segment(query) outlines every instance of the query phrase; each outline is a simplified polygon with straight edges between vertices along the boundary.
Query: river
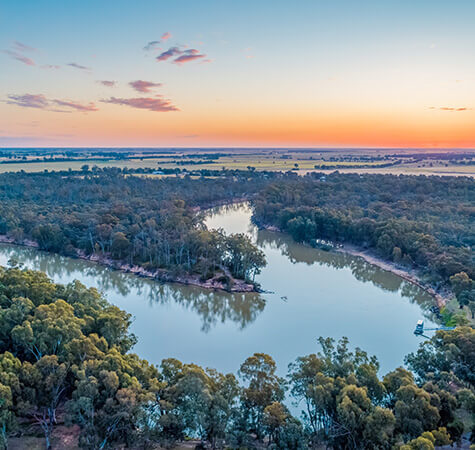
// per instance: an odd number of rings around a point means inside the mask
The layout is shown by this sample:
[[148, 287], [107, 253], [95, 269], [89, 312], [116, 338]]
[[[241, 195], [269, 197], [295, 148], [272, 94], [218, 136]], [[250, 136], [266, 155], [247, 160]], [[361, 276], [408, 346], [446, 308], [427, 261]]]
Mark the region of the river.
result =
[[132, 328], [139, 340], [133, 351], [156, 365], [164, 358], [171, 357], [228, 372], [236, 372], [243, 361], [255, 352], [269, 353], [277, 362], [280, 374], [285, 375], [288, 364], [296, 358], [319, 350], [317, 340], [319, 336], [338, 338], [348, 336], [352, 347], [358, 346], [379, 359], [382, 374], [401, 365], [406, 354], [417, 349], [421, 339], [412, 334], [417, 320], [425, 316], [427, 326], [431, 324], [427, 311], [432, 302], [431, 297], [421, 289], [397, 276], [350, 255], [322, 251], [298, 244], [287, 235], [268, 231], [259, 231], [250, 223], [251, 211], [247, 203], [213, 209], [206, 220], [208, 228], [223, 228], [227, 233], [242, 232], [248, 233], [266, 255], [268, 264], [256, 278], [264, 290], [273, 293], [229, 293], [170, 283], [165, 284], [113, 270], [95, 263], [42, 252], [35, 249], [4, 244], [0, 244], [0, 265], [5, 265], [12, 256], [26, 267], [46, 272], [56, 282], [65, 283], [77, 279], [86, 285], [98, 288], [110, 302], [131, 313], [135, 317]]

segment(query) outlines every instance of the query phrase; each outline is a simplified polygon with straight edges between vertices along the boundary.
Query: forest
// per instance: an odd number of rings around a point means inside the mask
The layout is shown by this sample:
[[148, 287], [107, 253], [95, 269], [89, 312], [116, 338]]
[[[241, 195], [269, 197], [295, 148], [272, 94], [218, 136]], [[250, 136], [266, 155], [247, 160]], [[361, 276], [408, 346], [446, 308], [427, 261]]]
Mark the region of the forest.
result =
[[449, 289], [454, 292], [461, 308], [465, 306], [475, 315], [475, 270], [472, 248], [475, 242], [475, 181], [467, 177], [442, 177], [341, 174], [337, 172], [328, 175], [312, 173], [302, 177], [292, 173], [261, 172], [253, 170], [198, 170], [193, 177], [185, 170], [173, 169], [163, 178], [154, 178], [140, 170], [85, 167], [80, 171], [44, 172], [35, 174], [7, 173], [0, 175], [0, 233], [13, 243], [35, 243], [40, 249], [70, 256], [97, 256], [104, 262], [119, 268], [123, 264], [140, 267], [154, 276], [168, 280], [187, 274], [194, 274], [202, 280], [218, 280], [230, 290], [236, 278], [251, 283], [266, 263], [263, 253], [243, 234], [227, 236], [220, 230], [206, 230], [200, 211], [210, 206], [246, 199], [250, 200], [254, 208], [253, 220], [260, 225], [277, 227], [298, 241], [314, 245], [321, 239], [353, 244], [372, 250], [384, 259], [409, 268], [415, 268], [425, 281], [437, 289]]
[[[34, 242], [40, 249], [70, 256], [87, 255], [99, 255], [103, 260], [139, 266], [153, 274], [170, 277], [183, 274], [198, 274], [204, 281], [218, 275], [228, 287], [235, 278], [252, 282], [256, 273], [265, 265], [265, 259], [261, 251], [256, 248], [244, 234], [227, 236], [220, 231], [207, 230], [203, 223], [203, 216], [196, 213], [200, 209], [252, 195], [268, 182], [268, 176], [236, 171], [224, 172], [212, 178], [171, 177], [161, 179], [135, 176], [119, 169], [91, 169], [85, 166], [82, 171], [46, 172], [37, 174], [9, 173], [0, 175], [0, 233], [15, 243]], [[160, 268], [167, 272], [156, 272]]]
[[330, 175], [312, 174], [303, 177], [274, 180], [253, 199], [254, 221], [263, 226], [272, 225], [289, 234], [297, 241], [317, 245], [317, 239], [327, 239], [337, 243], [351, 243], [374, 251], [386, 260], [417, 270], [427, 282], [439, 289], [450, 287], [455, 294], [461, 307], [466, 306], [475, 314], [475, 268], [472, 249], [475, 242], [475, 181], [467, 177], [454, 177], [339, 174], [335, 172]]
[[[129, 448], [171, 448], [188, 439], [198, 439], [198, 448], [250, 448], [295, 449], [314, 448], [323, 444], [335, 449], [428, 449], [458, 441], [464, 431], [470, 431], [475, 419], [475, 331], [468, 327], [460, 327], [453, 331], [439, 332], [405, 360], [410, 371], [400, 367], [380, 378], [378, 360], [358, 348], [352, 349], [347, 339], [319, 338], [321, 352], [300, 357], [289, 365], [287, 375], [281, 377], [272, 356], [260, 353], [249, 356], [241, 365], [238, 374], [225, 374], [193, 364], [185, 364], [175, 359], [164, 359], [158, 368], [130, 352], [137, 340], [130, 331], [131, 315], [108, 303], [94, 288], [87, 288], [77, 281], [66, 285], [55, 284], [42, 272], [26, 270], [12, 264], [7, 268], [0, 268], [0, 439], [3, 449], [29, 436], [41, 434], [49, 450], [66, 430], [73, 433], [79, 446], [86, 449]], [[303, 414], [300, 418], [290, 412], [290, 405]]]
[[35, 174], [7, 173], [0, 175], [0, 233], [15, 243], [34, 242], [40, 249], [70, 256], [98, 256], [108, 264], [139, 266], [155, 276], [170, 280], [184, 274], [195, 274], [202, 280], [220, 280], [226, 288], [232, 288], [235, 278], [252, 282], [266, 262], [262, 252], [244, 235], [227, 236], [219, 230], [207, 230], [199, 211], [211, 206], [243, 199], [250, 200], [254, 208], [254, 222], [264, 226], [272, 225], [289, 234], [296, 240], [314, 245], [321, 239], [353, 244], [372, 250], [384, 259], [409, 268], [415, 268], [424, 280], [439, 290], [449, 288], [456, 296], [461, 307], [467, 306], [475, 316], [475, 270], [472, 248], [475, 242], [474, 224], [475, 216], [475, 181], [467, 177], [442, 177], [341, 174], [337, 172], [328, 175], [312, 173], [302, 177], [292, 173], [261, 172], [253, 170], [201, 170], [190, 173], [181, 169], [166, 170], [165, 178], [153, 178], [140, 169], [135, 170], [84, 166], [81, 171], [44, 172]]

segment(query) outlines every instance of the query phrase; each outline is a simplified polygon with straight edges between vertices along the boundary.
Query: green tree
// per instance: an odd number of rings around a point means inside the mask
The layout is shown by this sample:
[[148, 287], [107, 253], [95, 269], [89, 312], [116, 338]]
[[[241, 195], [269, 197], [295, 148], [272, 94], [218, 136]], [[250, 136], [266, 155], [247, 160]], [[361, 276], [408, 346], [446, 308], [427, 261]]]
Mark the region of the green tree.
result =
[[28, 362], [24, 363], [21, 370], [21, 376], [22, 382], [26, 389], [21, 390], [24, 400], [21, 407], [24, 413], [32, 417], [41, 428], [44, 434], [47, 449], [51, 449], [51, 435], [54, 427], [57, 423], [57, 409], [66, 393], [67, 385], [66, 379], [68, 370], [66, 365], [59, 363], [57, 355], [47, 355], [42, 357], [33, 365]]
[[72, 340], [82, 336], [81, 328], [84, 324], [84, 320], [77, 318], [74, 314], [74, 308], [63, 300], [57, 300], [56, 302], [45, 305], [38, 306], [33, 313], [20, 325], [15, 326], [12, 331], [12, 338], [14, 343], [26, 353], [33, 355], [36, 360], [40, 360], [44, 355], [58, 355], [63, 352], [65, 344]]
[[273, 359], [268, 355], [261, 353], [255, 353], [254, 355], [246, 359], [240, 367], [239, 374], [248, 384], [242, 391], [242, 400], [246, 413], [250, 431], [256, 434], [258, 440], [262, 439], [263, 435], [263, 420], [265, 408], [273, 403], [282, 401], [284, 396], [283, 384], [283, 380], [276, 375], [276, 365]]

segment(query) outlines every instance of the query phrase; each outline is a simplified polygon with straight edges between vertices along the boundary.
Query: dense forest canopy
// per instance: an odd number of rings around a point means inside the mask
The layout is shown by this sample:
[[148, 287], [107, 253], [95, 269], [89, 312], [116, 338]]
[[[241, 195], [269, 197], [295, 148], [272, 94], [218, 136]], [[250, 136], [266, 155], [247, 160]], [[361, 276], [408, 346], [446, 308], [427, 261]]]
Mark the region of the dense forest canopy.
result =
[[475, 181], [467, 177], [442, 177], [342, 174], [334, 173], [329, 175], [311, 174], [304, 177], [280, 179], [271, 183], [252, 200], [255, 207], [254, 218], [257, 223], [276, 226], [280, 229], [290, 233], [295, 240], [315, 245], [318, 239], [328, 239], [338, 242], [346, 242], [373, 249], [386, 259], [417, 269], [433, 284], [440, 286], [451, 284], [461, 305], [469, 305], [475, 312], [475, 270], [473, 248], [475, 241]]
[[[475, 406], [474, 374], [475, 362], [475, 330], [462, 327], [450, 332], [440, 332], [407, 359], [410, 370], [399, 368], [380, 378], [378, 361], [358, 348], [351, 350], [347, 340], [320, 339], [321, 352], [301, 357], [291, 364], [285, 378], [279, 376], [275, 362], [270, 355], [255, 353], [242, 363], [238, 374], [225, 374], [193, 364], [185, 364], [175, 359], [164, 359], [158, 369], [130, 351], [137, 339], [129, 332], [130, 315], [105, 301], [95, 289], [88, 289], [78, 282], [62, 285], [53, 283], [44, 273], [12, 267], [0, 269], [0, 442], [3, 447], [22, 436], [42, 432], [48, 448], [57, 441], [59, 430], [70, 426], [82, 449], [171, 447], [189, 437], [201, 439], [203, 444], [215, 448], [245, 448], [302, 449], [323, 444], [336, 449], [429, 449], [456, 441], [473, 426]], [[304, 411], [301, 420], [291, 414], [287, 405], [295, 401], [297, 411]]]
[[92, 171], [31, 174], [17, 173], [4, 174], [0, 176], [0, 234], [6, 234], [15, 242], [22, 243], [25, 239], [35, 241], [41, 249], [67, 255], [94, 254], [132, 265], [139, 265], [148, 270], [165, 269], [179, 273], [197, 273], [205, 279], [211, 278], [217, 270], [227, 270], [236, 278], [251, 280], [265, 263], [264, 255], [243, 235], [226, 236], [220, 231], [210, 231], [203, 225], [202, 216], [196, 213], [196, 208], [209, 206], [221, 202], [228, 202], [254, 193], [267, 183], [267, 177], [246, 172], [233, 171], [218, 177], [193, 179], [189, 177], [160, 179], [134, 176], [117, 169], [105, 169]]

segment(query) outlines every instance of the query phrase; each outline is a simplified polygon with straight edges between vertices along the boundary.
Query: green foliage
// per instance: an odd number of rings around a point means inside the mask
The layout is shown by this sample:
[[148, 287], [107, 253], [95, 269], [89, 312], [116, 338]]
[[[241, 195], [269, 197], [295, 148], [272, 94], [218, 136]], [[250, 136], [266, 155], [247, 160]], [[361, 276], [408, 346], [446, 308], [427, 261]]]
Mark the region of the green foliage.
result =
[[264, 413], [267, 407], [277, 402], [281, 402], [284, 397], [283, 379], [279, 378], [276, 374], [276, 365], [273, 359], [268, 355], [261, 353], [256, 353], [247, 359], [240, 367], [239, 373], [243, 380], [249, 384], [242, 391], [242, 403], [247, 420], [251, 431], [255, 433], [258, 439], [263, 438]]
[[[12, 173], [0, 174], [0, 214], [3, 231], [20, 244], [27, 239], [35, 241], [40, 249], [67, 255], [94, 255], [113, 265], [137, 265], [157, 276], [166, 277], [170, 273], [196, 273], [206, 278], [212, 278], [216, 271], [230, 271], [234, 277], [252, 280], [265, 263], [264, 254], [243, 235], [226, 236], [220, 231], [207, 230], [197, 209], [253, 193], [269, 181], [261, 174], [253, 176], [225, 172], [215, 179], [202, 178], [194, 180], [189, 177], [181, 178], [156, 179], [127, 175], [116, 169], [105, 169], [97, 171], [34, 174]], [[34, 301], [28, 294], [22, 294]]]
[[475, 242], [471, 212], [475, 193], [475, 182], [472, 178], [452, 177], [441, 177], [341, 174], [334, 172], [321, 179], [319, 174], [309, 174], [304, 177], [287, 178], [273, 182], [259, 193], [253, 203], [255, 207], [254, 217], [257, 222], [275, 226], [290, 233], [296, 240], [310, 243], [316, 239], [326, 239], [357, 244], [374, 250], [387, 259], [410, 266], [415, 266], [434, 283], [452, 283], [459, 299], [464, 305], [471, 301], [475, 271], [470, 249]]
[[421, 380], [426, 381], [433, 379], [437, 381], [441, 381], [448, 376], [462, 386], [468, 384], [472, 389], [475, 384], [475, 330], [469, 327], [459, 327], [452, 331], [439, 331], [429, 340], [423, 343], [415, 354], [411, 353], [406, 358], [406, 363], [417, 375]]
[[[409, 355], [408, 360], [415, 373], [399, 368], [379, 380], [377, 360], [358, 348], [350, 350], [348, 340], [319, 339], [322, 352], [301, 357], [290, 365], [287, 381], [278, 376], [275, 361], [268, 355], [259, 352], [245, 360], [239, 370], [242, 386], [235, 376], [172, 359], [163, 360], [159, 370], [129, 351], [136, 339], [129, 333], [130, 315], [108, 304], [95, 289], [88, 289], [76, 281], [66, 286], [57, 285], [38, 273], [11, 267], [0, 272], [0, 446], [7, 447], [10, 432], [27, 427], [43, 431], [47, 448], [51, 447], [52, 432], [63, 420], [80, 428], [79, 444], [81, 448], [94, 449], [161, 446], [171, 448], [188, 437], [197, 438], [213, 448], [267, 446], [272, 449], [302, 449], [319, 444], [348, 449], [432, 448], [458, 440], [465, 429], [458, 418], [460, 411], [473, 411], [475, 392], [473, 388], [473, 329], [461, 327], [449, 332], [440, 332], [430, 341], [423, 343], [416, 355]], [[284, 402], [286, 389], [304, 411], [301, 422], [291, 415]]]

